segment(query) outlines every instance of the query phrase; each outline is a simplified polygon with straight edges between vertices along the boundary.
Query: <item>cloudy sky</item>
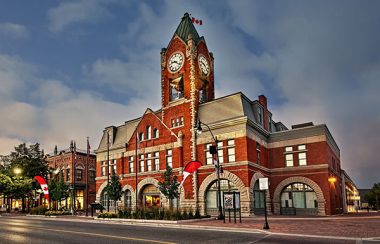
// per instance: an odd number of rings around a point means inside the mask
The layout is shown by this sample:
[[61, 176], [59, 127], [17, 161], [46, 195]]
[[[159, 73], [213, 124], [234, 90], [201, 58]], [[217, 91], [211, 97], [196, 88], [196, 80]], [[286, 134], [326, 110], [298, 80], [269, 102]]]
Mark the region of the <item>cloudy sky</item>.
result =
[[203, 20], [204, 25], [196, 27], [200, 35], [204, 35], [210, 51], [215, 55], [216, 97], [242, 91], [254, 101], [261, 94], [266, 94], [275, 121], [281, 121], [289, 127], [294, 124], [312, 121], [316, 124], [326, 123], [341, 149], [342, 166], [350, 175], [360, 188], [371, 187], [374, 182], [380, 182], [380, 162], [376, 153], [380, 148], [380, 44], [380, 2], [374, 1], [179, 1], [88, 0], [68, 1], [47, 0], [42, 1], [2, 0], [0, 11], [0, 144], [0, 154], [8, 154], [18, 143], [40, 143], [46, 152], [52, 152], [55, 144], [60, 149], [67, 148], [73, 138], [81, 148], [85, 148], [86, 136], [90, 137], [92, 148], [97, 147], [104, 128], [109, 125], [120, 125], [125, 121], [142, 115], [147, 107], [160, 109], [160, 50], [167, 45], [185, 11]]

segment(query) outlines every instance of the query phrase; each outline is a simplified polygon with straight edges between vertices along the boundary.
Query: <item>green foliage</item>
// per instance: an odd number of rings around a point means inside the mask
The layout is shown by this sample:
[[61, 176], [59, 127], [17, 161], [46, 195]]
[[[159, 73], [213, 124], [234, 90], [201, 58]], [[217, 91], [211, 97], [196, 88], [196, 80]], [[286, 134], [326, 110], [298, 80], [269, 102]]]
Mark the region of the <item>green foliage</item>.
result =
[[119, 216], [115, 213], [107, 212], [103, 213], [101, 213], [96, 217], [99, 218], [116, 218]]
[[166, 170], [163, 175], [162, 181], [158, 183], [159, 188], [160, 192], [164, 195], [169, 199], [170, 207], [171, 209], [172, 207], [172, 200], [179, 197], [179, 186], [180, 184], [177, 179], [177, 176], [173, 174], [172, 168], [169, 166], [167, 166]]
[[379, 210], [380, 208], [380, 183], [375, 183], [372, 188], [365, 196], [366, 199], [370, 205], [374, 207], [374, 209]]
[[0, 172], [0, 195], [5, 194], [3, 195], [7, 195], [9, 194], [11, 190], [11, 186], [12, 182], [10, 177], [4, 174], [1, 174]]
[[16, 178], [12, 180], [11, 186], [11, 190], [8, 195], [9, 196], [10, 196], [17, 199], [26, 196], [27, 193], [32, 190], [32, 186], [33, 180], [29, 178]]
[[48, 216], [58, 216], [67, 215], [71, 215], [71, 212], [69, 211], [55, 211], [54, 210], [50, 211], [45, 212], [45, 214], [43, 215]]
[[55, 179], [51, 179], [49, 183], [49, 193], [51, 200], [56, 201], [60, 201], [61, 199], [65, 199], [68, 197], [69, 197], [70, 192], [69, 191], [69, 185], [68, 185], [65, 183], [63, 178], [60, 179], [62, 180]]
[[30, 209], [30, 214], [33, 215], [44, 215], [48, 210], [44, 205], [40, 205], [40, 206], [33, 208]]
[[[114, 173], [111, 177], [111, 179], [109, 183], [105, 188], [105, 189], [110, 200], [112, 200], [116, 202], [121, 199], [122, 193], [122, 186], [119, 180], [119, 176]], [[115, 210], [116, 212], [116, 209]]]

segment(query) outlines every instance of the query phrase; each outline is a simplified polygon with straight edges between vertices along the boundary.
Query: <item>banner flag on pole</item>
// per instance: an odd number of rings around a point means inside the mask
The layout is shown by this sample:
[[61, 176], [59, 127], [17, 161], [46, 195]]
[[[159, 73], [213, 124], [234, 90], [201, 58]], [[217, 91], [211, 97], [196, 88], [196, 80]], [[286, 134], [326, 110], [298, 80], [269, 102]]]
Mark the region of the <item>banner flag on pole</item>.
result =
[[43, 190], [45, 198], [50, 202], [48, 187], [48, 186], [44, 178], [40, 176], [35, 176], [34, 178], [37, 180], [40, 185], [42, 190]]
[[182, 186], [185, 180], [189, 175], [193, 173], [202, 166], [202, 165], [203, 164], [198, 161], [191, 161], [185, 166], [183, 174], [183, 179], [180, 184], [179, 189]]

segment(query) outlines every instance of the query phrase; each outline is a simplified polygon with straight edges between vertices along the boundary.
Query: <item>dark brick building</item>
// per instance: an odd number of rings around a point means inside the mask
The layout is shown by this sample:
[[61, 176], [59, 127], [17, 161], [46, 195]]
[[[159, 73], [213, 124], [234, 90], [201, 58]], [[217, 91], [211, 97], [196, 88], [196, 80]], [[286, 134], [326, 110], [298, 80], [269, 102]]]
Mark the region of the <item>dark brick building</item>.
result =
[[[68, 149], [58, 151], [56, 146], [53, 153], [46, 156], [47, 161], [53, 172], [51, 176], [59, 180], [63, 179], [65, 183], [69, 185], [70, 191], [70, 195], [67, 199], [60, 202], [61, 206], [64, 206], [70, 210], [75, 198], [75, 208], [78, 210], [84, 210], [86, 205], [86, 167], [88, 161], [88, 203], [92, 203], [95, 202], [96, 192], [95, 183], [96, 171], [96, 154], [90, 153], [87, 160], [87, 151], [78, 149], [74, 150], [75, 146], [73, 141]], [[73, 193], [76, 196], [73, 198]], [[76, 159], [74, 158], [76, 153]]]
[[[168, 200], [160, 194], [157, 185], [167, 165], [171, 166], [181, 181], [184, 166], [194, 159], [204, 164], [195, 174], [188, 177], [181, 190], [179, 205], [185, 207], [199, 208], [201, 213], [216, 214], [217, 208], [217, 175], [215, 170], [213, 156], [209, 150], [209, 146], [215, 143], [210, 131], [217, 137], [218, 160], [223, 169], [220, 174], [221, 190], [240, 192], [242, 215], [257, 214], [263, 213], [265, 196], [269, 210], [275, 214], [298, 214], [329, 215], [343, 212], [340, 150], [326, 125], [316, 125], [308, 123], [293, 126], [289, 129], [281, 123], [272, 120], [272, 114], [268, 108], [267, 99], [264, 95], [260, 95], [257, 100], [252, 100], [242, 93], [237, 93], [215, 99], [214, 90], [214, 56], [208, 49], [204, 37], [199, 36], [188, 14], [185, 14], [167, 47], [161, 50], [161, 109], [154, 111], [148, 108], [140, 118], [132, 119], [119, 126], [110, 126], [105, 129], [97, 151], [97, 176], [96, 181], [97, 201], [107, 205], [107, 198], [104, 189], [107, 184], [107, 173], [113, 170], [121, 177], [124, 195], [119, 205], [126, 207], [134, 207], [136, 202], [140, 206], [167, 206]], [[266, 195], [258, 188], [258, 178], [268, 177], [270, 185]], [[199, 120], [203, 123], [203, 133], [199, 135], [195, 129]], [[107, 170], [107, 158], [111, 169]], [[111, 201], [111, 208], [116, 204]], [[138, 175], [136, 183], [136, 168]]]

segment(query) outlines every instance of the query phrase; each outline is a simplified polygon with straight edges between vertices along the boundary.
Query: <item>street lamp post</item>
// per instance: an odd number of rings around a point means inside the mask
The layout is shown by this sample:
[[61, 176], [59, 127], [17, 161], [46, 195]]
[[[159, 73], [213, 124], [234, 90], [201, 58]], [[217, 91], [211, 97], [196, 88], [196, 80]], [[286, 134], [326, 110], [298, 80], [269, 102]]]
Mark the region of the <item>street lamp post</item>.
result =
[[202, 133], [202, 125], [206, 126], [212, 137], [215, 144], [214, 148], [211, 148], [210, 146], [210, 154], [215, 155], [216, 157], [216, 163], [215, 168], [216, 166], [217, 182], [217, 195], [218, 215], [218, 219], [220, 220], [224, 219], [224, 217], [221, 204], [221, 195], [220, 176], [220, 168], [218, 152], [218, 141], [217, 139], [212, 132], [212, 131], [208, 125], [198, 120], [198, 124], [196, 130], [197, 128], [197, 133], [200, 134]]

